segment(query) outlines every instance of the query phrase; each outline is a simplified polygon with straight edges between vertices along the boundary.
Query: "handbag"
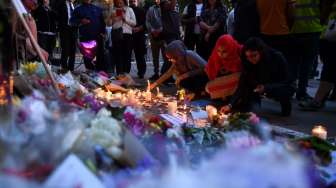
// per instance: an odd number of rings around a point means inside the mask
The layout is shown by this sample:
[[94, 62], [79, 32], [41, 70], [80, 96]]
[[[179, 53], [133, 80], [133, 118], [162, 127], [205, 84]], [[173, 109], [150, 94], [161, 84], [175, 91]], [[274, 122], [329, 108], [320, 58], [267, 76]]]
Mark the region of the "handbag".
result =
[[79, 43], [79, 47], [80, 51], [84, 57], [92, 59], [96, 56], [97, 46], [97, 42], [96, 40], [92, 40], [90, 41], [84, 41]]
[[335, 42], [336, 40], [336, 19], [330, 19], [328, 22], [327, 28], [324, 34], [323, 38], [327, 40], [328, 41]]
[[120, 28], [114, 29], [112, 29], [111, 34], [112, 44], [114, 44], [116, 42], [120, 42], [123, 38], [123, 30], [121, 26]]

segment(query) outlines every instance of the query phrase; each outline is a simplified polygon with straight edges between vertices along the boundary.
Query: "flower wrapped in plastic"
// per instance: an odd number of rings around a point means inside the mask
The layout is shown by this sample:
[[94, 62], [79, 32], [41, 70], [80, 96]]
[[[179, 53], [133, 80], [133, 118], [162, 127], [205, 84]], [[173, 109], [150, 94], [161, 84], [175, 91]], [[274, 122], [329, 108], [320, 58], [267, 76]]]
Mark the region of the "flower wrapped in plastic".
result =
[[93, 145], [100, 145], [104, 147], [111, 156], [115, 158], [119, 158], [122, 154], [122, 150], [119, 148], [122, 144], [122, 129], [118, 121], [110, 116], [111, 114], [105, 109], [101, 109], [103, 110], [99, 111], [95, 119], [94, 119], [90, 122], [91, 127], [86, 129], [85, 132], [86, 137], [91, 141]]

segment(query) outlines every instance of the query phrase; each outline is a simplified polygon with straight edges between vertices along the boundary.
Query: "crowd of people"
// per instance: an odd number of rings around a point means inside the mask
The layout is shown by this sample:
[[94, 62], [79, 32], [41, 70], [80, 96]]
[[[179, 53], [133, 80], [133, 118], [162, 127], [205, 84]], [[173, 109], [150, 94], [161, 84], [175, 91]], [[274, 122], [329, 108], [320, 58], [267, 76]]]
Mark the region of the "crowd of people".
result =
[[[62, 71], [74, 71], [74, 67], [76, 48], [82, 53], [86, 70], [111, 72], [118, 75], [131, 73], [132, 50], [134, 52], [138, 77], [143, 79], [146, 72], [146, 37], [148, 33], [154, 71], [150, 78], [153, 82], [152, 89], [162, 83], [174, 81], [177, 86], [184, 88], [196, 96], [208, 95], [214, 99], [219, 98], [226, 99], [227, 105], [223, 106], [221, 111], [250, 111], [264, 96], [278, 101], [281, 106], [281, 114], [287, 116], [291, 114], [291, 101], [294, 95], [303, 109], [318, 109], [322, 107], [333, 89], [335, 95], [336, 76], [334, 73], [336, 62], [333, 52], [336, 47], [336, 0], [231, 0], [230, 5], [226, 5], [220, 0], [192, 0], [178, 12], [176, 0], [156, 0], [152, 6], [146, 8], [141, 6], [139, 0], [114, 0], [111, 6], [107, 11], [96, 5], [90, 0], [83, 0], [75, 5], [73, 0], [60, 0], [50, 5], [49, 0], [42, 0], [38, 3], [34, 0], [21, 0], [34, 20], [31, 25], [36, 31], [38, 42], [46, 57], [50, 59], [56, 44], [56, 36], [59, 36], [61, 52], [61, 65]], [[319, 56], [323, 64], [320, 85], [315, 97], [310, 97], [307, 92], [308, 81]], [[160, 71], [160, 51], [163, 59], [163, 64]]]

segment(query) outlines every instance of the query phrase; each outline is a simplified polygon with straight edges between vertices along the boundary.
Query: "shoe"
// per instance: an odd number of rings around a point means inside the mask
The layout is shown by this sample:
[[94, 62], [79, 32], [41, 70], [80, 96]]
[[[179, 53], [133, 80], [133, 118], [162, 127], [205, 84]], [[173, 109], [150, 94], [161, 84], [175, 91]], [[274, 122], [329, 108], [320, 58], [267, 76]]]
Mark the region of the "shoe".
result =
[[281, 114], [282, 116], [286, 116], [286, 117], [291, 115], [292, 107], [291, 101], [289, 100], [285, 100], [280, 102], [281, 108]]
[[313, 100], [309, 100], [301, 101], [299, 104], [299, 105], [301, 108], [301, 110], [308, 111], [314, 111], [318, 110], [324, 106], [324, 105], [317, 101], [312, 99]]
[[296, 98], [298, 101], [302, 101], [311, 100], [314, 98], [310, 96], [306, 93], [304, 94], [300, 95], [302, 94], [296, 94]]
[[154, 81], [158, 79], [159, 77], [159, 75], [157, 74], [152, 75], [149, 79], [152, 81]]

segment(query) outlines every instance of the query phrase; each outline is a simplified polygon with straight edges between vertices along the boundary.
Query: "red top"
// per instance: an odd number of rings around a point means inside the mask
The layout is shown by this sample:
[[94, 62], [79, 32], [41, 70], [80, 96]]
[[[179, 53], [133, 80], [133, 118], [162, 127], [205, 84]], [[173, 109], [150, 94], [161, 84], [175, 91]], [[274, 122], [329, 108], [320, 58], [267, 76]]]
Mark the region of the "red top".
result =
[[[215, 48], [213, 50], [211, 55], [205, 68], [205, 70], [210, 80], [212, 80], [216, 78], [220, 70], [223, 69], [226, 71], [233, 73], [241, 71], [242, 67], [240, 58], [240, 54], [242, 49], [242, 45], [241, 45], [230, 35], [225, 34], [227, 35], [223, 35], [217, 40]], [[227, 52], [227, 57], [223, 58], [221, 58], [218, 54], [218, 48], [222, 46], [223, 47], [224, 47], [226, 54]]]

